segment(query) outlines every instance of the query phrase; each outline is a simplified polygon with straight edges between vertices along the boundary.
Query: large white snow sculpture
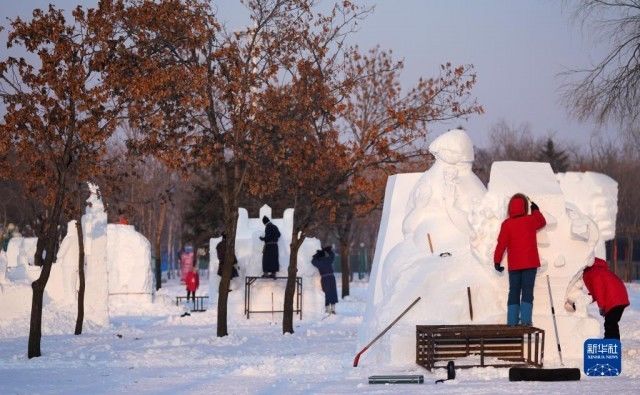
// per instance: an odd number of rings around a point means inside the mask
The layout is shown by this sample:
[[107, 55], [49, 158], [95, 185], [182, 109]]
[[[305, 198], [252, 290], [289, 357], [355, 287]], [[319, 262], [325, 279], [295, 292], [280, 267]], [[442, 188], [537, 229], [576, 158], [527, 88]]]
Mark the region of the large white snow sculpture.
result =
[[[389, 178], [369, 288], [369, 298], [359, 336], [360, 345], [366, 344], [411, 302], [420, 295], [422, 299], [373, 350], [364, 360], [411, 365], [415, 360], [415, 324], [461, 324], [506, 323], [507, 273], [501, 275], [493, 270], [493, 254], [500, 225], [505, 218], [508, 200], [516, 192], [525, 193], [540, 206], [549, 224], [537, 235], [542, 265], [539, 269], [534, 292], [533, 324], [546, 330], [545, 363], [558, 362], [545, 275], [550, 275], [564, 358], [581, 358], [583, 339], [599, 335], [598, 320], [588, 315], [584, 304], [571, 317], [560, 310], [566, 288], [575, 274], [585, 266], [612, 233], [601, 233], [595, 223], [599, 222], [615, 229], [615, 199], [602, 200], [601, 196], [614, 190], [615, 181], [605, 176], [587, 176], [588, 182], [564, 182], [563, 188], [547, 163], [497, 162], [493, 164], [487, 191], [472, 172], [473, 151], [471, 141], [463, 130], [453, 130], [437, 138], [429, 147], [436, 159], [432, 167], [418, 178], [415, 174], [401, 174]], [[471, 289], [473, 308], [473, 322], [470, 317], [466, 291], [467, 286]], [[602, 201], [592, 211], [584, 212], [578, 207], [585, 207], [598, 198]], [[598, 190], [598, 197], [588, 198], [587, 188]], [[433, 254], [428, 243], [427, 233], [432, 240]], [[452, 256], [439, 256], [446, 251]]]
[[[246, 209], [240, 207], [236, 234], [235, 247], [239, 277], [232, 279], [231, 289], [235, 291], [229, 295], [228, 308], [231, 320], [242, 316], [244, 312], [244, 285], [246, 276], [262, 276], [262, 250], [264, 243], [258, 238], [264, 235], [264, 225], [262, 221], [262, 216], [267, 216], [279, 229], [281, 236], [278, 241], [280, 270], [278, 276], [287, 276], [293, 223], [294, 210], [290, 208], [285, 210], [282, 218], [273, 218], [271, 208], [265, 204], [261, 209], [257, 218], [249, 218]], [[303, 318], [315, 318], [323, 311], [324, 297], [320, 287], [320, 277], [318, 271], [311, 263], [311, 258], [316, 251], [321, 248], [320, 240], [314, 238], [306, 238], [298, 252], [298, 274], [303, 280]], [[276, 310], [282, 310], [284, 293], [285, 280], [258, 280], [251, 286], [251, 309], [267, 311]], [[210, 242], [210, 269], [209, 294], [211, 306], [216, 306], [219, 286], [219, 277], [217, 271], [219, 264], [216, 253], [216, 246], [221, 238], [212, 238]], [[271, 319], [271, 315], [256, 315], [251, 315], [251, 319], [262, 317]]]

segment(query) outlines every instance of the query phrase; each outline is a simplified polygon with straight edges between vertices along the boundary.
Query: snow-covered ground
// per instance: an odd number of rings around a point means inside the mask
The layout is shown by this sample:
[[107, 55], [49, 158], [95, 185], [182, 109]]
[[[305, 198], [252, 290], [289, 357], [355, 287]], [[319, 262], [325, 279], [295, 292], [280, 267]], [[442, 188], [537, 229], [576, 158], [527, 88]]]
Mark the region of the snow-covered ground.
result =
[[[215, 335], [216, 312], [194, 313], [188, 317], [179, 317], [183, 310], [169, 304], [174, 295], [183, 295], [183, 288], [177, 284], [171, 283], [164, 287], [155, 307], [133, 316], [112, 317], [110, 329], [89, 331], [81, 336], [65, 335], [44, 335], [42, 341], [43, 356], [32, 360], [26, 358], [27, 336], [13, 337], [0, 333], [0, 394], [30, 394], [53, 393], [76, 394], [210, 394], [214, 393], [253, 394], [325, 393], [329, 394], [366, 393], [384, 394], [437, 392], [442, 393], [481, 393], [485, 394], [512, 393], [638, 393], [640, 380], [640, 284], [629, 285], [632, 306], [624, 313], [621, 323], [623, 350], [623, 373], [617, 378], [592, 378], [584, 376], [580, 382], [551, 383], [531, 382], [509, 383], [507, 369], [479, 368], [457, 371], [457, 379], [436, 386], [433, 381], [446, 375], [442, 369], [431, 373], [415, 365], [392, 368], [367, 364], [367, 353], [361, 359], [362, 367], [352, 368], [352, 361], [356, 352], [357, 334], [364, 310], [367, 283], [353, 283], [352, 296], [337, 305], [337, 315], [321, 321], [296, 321], [295, 335], [281, 335], [281, 319], [277, 314], [272, 324], [270, 314], [256, 319], [235, 319], [230, 326], [230, 336], [218, 339]], [[376, 374], [421, 374], [425, 376], [425, 385], [368, 385], [367, 376]], [[573, 361], [574, 366], [582, 368], [581, 362]], [[202, 290], [209, 289], [203, 280]]]

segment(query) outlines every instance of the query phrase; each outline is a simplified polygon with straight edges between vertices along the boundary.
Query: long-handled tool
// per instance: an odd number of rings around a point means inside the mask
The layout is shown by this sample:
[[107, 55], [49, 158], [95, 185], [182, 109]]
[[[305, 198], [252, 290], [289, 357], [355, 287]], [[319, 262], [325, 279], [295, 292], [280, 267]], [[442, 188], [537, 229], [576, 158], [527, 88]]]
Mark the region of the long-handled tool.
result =
[[561, 366], [564, 366], [562, 358], [561, 349], [558, 330], [556, 320], [555, 312], [552, 295], [550, 283], [549, 275], [546, 275], [548, 288], [551, 307], [552, 314], [555, 333], [556, 340]]
[[470, 320], [473, 321], [473, 309], [472, 304], [470, 287], [467, 287], [467, 291], [468, 301], [469, 308]]
[[360, 356], [371, 346], [379, 339], [399, 321], [414, 305], [420, 301], [421, 297], [418, 297], [395, 319], [379, 334], [360, 351], [356, 355], [353, 362], [353, 367], [357, 367], [359, 362]]
[[427, 232], [427, 237], [430, 250], [431, 254], [435, 253], [434, 252], [433, 246], [430, 234], [428, 233]]

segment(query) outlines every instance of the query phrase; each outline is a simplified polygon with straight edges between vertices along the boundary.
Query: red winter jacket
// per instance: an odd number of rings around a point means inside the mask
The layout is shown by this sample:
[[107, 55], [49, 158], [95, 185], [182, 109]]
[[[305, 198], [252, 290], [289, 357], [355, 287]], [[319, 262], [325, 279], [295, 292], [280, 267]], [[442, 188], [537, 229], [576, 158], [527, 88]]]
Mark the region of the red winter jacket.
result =
[[191, 271], [187, 273], [185, 281], [186, 285], [186, 289], [191, 292], [195, 292], [199, 286], [199, 274], [196, 272]]
[[584, 269], [583, 276], [583, 281], [589, 293], [597, 304], [600, 310], [604, 310], [605, 315], [611, 309], [618, 306], [627, 306], [630, 304], [626, 288], [624, 284], [614, 273], [610, 271], [606, 261], [596, 257], [593, 265]]
[[494, 255], [494, 263], [500, 263], [506, 249], [508, 253], [508, 271], [528, 269], [540, 267], [540, 261], [538, 252], [536, 235], [537, 231], [546, 225], [546, 221], [540, 210], [533, 210], [531, 215], [527, 215], [527, 200], [525, 196], [521, 194], [516, 194], [511, 199], [508, 206], [508, 210], [509, 218], [503, 221]]

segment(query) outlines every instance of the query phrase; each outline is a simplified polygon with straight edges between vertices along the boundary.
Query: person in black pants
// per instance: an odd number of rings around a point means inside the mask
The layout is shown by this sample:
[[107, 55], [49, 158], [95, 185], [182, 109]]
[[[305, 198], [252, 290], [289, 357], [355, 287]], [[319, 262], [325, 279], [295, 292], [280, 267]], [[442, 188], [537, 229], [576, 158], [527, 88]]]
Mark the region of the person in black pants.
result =
[[327, 314], [335, 314], [335, 305], [338, 301], [337, 292], [336, 281], [333, 270], [333, 263], [335, 255], [330, 245], [322, 249], [317, 251], [312, 258], [312, 264], [319, 270], [321, 277], [321, 286], [325, 296], [325, 309]]

